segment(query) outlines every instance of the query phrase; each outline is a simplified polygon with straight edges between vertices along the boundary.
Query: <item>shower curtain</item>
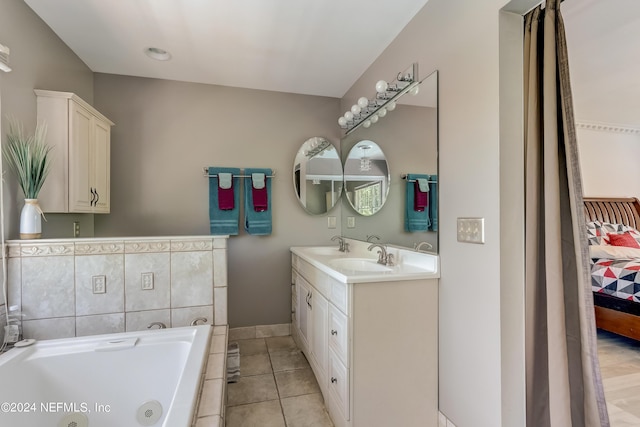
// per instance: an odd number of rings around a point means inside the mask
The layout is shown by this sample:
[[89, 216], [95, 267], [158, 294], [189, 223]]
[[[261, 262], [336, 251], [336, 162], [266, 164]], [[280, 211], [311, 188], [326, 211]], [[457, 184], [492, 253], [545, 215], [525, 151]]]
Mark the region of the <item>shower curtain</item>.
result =
[[525, 99], [525, 202], [526, 206], [525, 251], [527, 427], [603, 427], [609, 424], [598, 360], [592, 293], [590, 287], [589, 264], [582, 196], [582, 187], [575, 130], [564, 26], [560, 12], [560, 0], [547, 0], [545, 10], [539, 6], [525, 17], [524, 75]]

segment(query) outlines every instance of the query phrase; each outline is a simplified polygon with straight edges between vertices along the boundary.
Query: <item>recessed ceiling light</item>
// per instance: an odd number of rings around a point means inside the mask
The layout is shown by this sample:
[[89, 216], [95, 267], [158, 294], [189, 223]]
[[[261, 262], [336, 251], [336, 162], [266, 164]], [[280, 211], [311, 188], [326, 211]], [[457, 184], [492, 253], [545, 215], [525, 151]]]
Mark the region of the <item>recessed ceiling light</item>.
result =
[[171, 54], [168, 52], [162, 49], [154, 47], [149, 47], [144, 49], [145, 54], [151, 58], [157, 60], [162, 61], [166, 61], [171, 59]]

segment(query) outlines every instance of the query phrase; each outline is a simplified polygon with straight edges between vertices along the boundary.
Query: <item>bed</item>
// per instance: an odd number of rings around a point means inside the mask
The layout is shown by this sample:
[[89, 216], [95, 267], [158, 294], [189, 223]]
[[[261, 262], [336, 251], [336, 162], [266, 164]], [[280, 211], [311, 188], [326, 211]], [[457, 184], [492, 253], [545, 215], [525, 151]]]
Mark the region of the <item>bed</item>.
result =
[[[640, 341], [640, 248], [638, 249], [623, 245], [618, 240], [628, 239], [627, 235], [640, 243], [640, 201], [635, 198], [584, 198], [584, 204], [591, 259], [591, 274], [594, 299], [596, 324], [599, 328]], [[611, 234], [615, 235], [613, 244], [609, 239]]]

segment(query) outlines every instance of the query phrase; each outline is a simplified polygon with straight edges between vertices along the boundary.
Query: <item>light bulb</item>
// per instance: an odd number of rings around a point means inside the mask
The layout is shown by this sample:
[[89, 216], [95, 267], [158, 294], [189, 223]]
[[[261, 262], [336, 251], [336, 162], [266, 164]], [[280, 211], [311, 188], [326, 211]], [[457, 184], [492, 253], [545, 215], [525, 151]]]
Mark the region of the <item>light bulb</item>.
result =
[[387, 113], [387, 109], [383, 107], [377, 113], [377, 115], [381, 118], [385, 117]]
[[352, 121], [354, 117], [354, 114], [350, 111], [348, 111], [344, 114], [344, 118], [348, 121]]
[[371, 116], [369, 120], [370, 120], [372, 124], [374, 124], [378, 122], [379, 117], [375, 114]]
[[387, 111], [392, 111], [396, 108], [396, 104], [395, 101], [392, 101], [388, 103], [386, 107]]
[[382, 80], [381, 80], [377, 82], [375, 86], [376, 90], [378, 93], [382, 93], [386, 91], [388, 87], [388, 83], [386, 81]]
[[367, 98], [365, 97], [360, 97], [357, 102], [358, 105], [362, 108], [363, 108], [367, 107], [369, 102]]
[[361, 107], [359, 105], [355, 104], [351, 107], [351, 112], [355, 115], [356, 115], [360, 114], [361, 110]]
[[345, 117], [341, 116], [338, 120], [338, 122], [339, 126], [343, 127], [347, 125], [347, 121]]
[[363, 127], [368, 128], [371, 126], [371, 121], [368, 119], [363, 122]]
[[412, 88], [409, 92], [410, 94], [414, 96], [418, 94], [419, 92], [419, 87], [417, 84], [416, 86]]

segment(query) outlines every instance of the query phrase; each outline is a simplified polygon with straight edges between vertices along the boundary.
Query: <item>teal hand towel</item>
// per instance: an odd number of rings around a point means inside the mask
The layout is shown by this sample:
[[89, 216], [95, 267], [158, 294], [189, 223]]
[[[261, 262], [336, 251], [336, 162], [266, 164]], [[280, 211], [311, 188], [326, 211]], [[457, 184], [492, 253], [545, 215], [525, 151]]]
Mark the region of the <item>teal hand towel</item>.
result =
[[417, 181], [419, 179], [429, 180], [429, 175], [415, 174], [407, 174], [406, 179], [406, 192], [405, 215], [405, 231], [410, 232], [416, 232], [427, 231], [430, 225], [429, 216], [429, 209], [425, 209], [422, 211], [416, 211], [414, 206], [415, 200], [415, 190], [414, 186], [419, 185]]
[[[241, 181], [239, 177], [240, 173], [240, 168], [212, 167], [208, 167], [209, 181], [209, 203], [210, 231], [212, 235], [237, 235], [239, 231], [239, 202]], [[233, 209], [226, 210], [220, 209], [218, 186], [218, 174], [231, 174], [236, 176], [232, 178], [233, 182], [234, 200]]]
[[[271, 169], [249, 168], [245, 170], [245, 188], [244, 195], [245, 199], [244, 208], [244, 227], [248, 234], [255, 235], [270, 235], [272, 231], [272, 215], [271, 211], [272, 201], [271, 189], [272, 173]], [[263, 191], [253, 191], [256, 190], [261, 190], [266, 186], [266, 201]]]
[[430, 231], [438, 231], [438, 175], [430, 175], [429, 182], [429, 209], [430, 225], [428, 229]]

